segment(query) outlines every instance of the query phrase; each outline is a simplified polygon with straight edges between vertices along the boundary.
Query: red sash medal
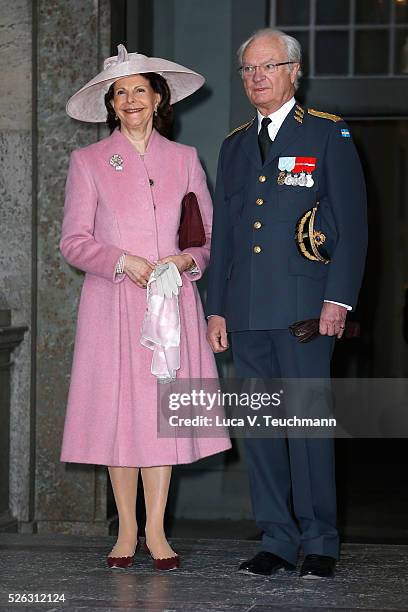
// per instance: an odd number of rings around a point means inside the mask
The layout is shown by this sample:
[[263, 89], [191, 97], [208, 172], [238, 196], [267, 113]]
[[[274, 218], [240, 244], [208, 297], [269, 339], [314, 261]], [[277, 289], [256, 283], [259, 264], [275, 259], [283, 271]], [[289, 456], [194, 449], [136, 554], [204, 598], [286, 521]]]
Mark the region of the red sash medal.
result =
[[277, 181], [279, 185], [287, 184], [286, 185], [306, 187], [310, 188], [314, 185], [314, 181], [312, 174], [316, 167], [316, 158], [312, 157], [280, 157], [278, 163], [278, 167], [280, 171]]
[[312, 157], [296, 157], [296, 160], [294, 169], [294, 173], [299, 175], [297, 184], [300, 186], [311, 187], [314, 185], [314, 180], [312, 174], [316, 167], [316, 158]]

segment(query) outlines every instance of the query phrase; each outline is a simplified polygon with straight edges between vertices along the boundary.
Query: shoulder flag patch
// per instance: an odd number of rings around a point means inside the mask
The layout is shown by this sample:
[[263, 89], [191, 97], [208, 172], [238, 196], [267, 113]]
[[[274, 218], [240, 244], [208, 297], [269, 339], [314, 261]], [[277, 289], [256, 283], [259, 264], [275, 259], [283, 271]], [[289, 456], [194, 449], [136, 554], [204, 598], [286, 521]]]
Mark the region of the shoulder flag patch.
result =
[[318, 117], [330, 120], [336, 122], [340, 121], [343, 119], [342, 118], [336, 115], [328, 113], [315, 110], [316, 109], [309, 108], [308, 110], [308, 114]]
[[341, 129], [341, 133], [342, 137], [349, 138], [351, 137], [350, 133], [348, 129]]

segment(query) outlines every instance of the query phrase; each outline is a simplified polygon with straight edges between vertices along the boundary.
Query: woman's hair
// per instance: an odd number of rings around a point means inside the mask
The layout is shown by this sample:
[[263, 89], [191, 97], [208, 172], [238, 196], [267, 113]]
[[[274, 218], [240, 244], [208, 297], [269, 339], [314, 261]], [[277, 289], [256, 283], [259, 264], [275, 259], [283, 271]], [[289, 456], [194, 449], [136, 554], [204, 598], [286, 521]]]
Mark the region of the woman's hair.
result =
[[[169, 87], [165, 78], [157, 73], [150, 72], [140, 74], [148, 80], [153, 91], [161, 95], [161, 99], [157, 109], [157, 114], [153, 114], [153, 125], [156, 130], [165, 137], [169, 137], [171, 130], [173, 108], [170, 104], [171, 93]], [[114, 84], [112, 84], [105, 96], [105, 104], [107, 111], [107, 117], [106, 121], [111, 134], [116, 127], [120, 126], [120, 120], [116, 116], [115, 111], [111, 103], [114, 96]]]

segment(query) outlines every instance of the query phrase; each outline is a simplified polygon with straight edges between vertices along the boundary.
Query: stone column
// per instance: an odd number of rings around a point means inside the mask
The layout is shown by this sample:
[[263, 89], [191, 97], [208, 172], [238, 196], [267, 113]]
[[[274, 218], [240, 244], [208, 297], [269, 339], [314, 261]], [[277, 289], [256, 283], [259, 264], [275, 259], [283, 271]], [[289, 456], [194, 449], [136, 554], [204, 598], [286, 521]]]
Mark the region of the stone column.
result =
[[106, 469], [74, 464], [62, 464], [59, 460], [62, 433], [71, 368], [73, 344], [78, 303], [83, 274], [69, 266], [63, 259], [58, 248], [63, 214], [64, 188], [70, 153], [73, 149], [96, 141], [100, 136], [97, 126], [72, 120], [65, 114], [65, 105], [68, 98], [87, 81], [100, 71], [103, 58], [110, 54], [110, 4], [108, 0], [38, 0], [35, 32], [37, 59], [36, 65], [37, 125], [36, 159], [37, 193], [37, 313], [35, 446], [36, 450], [35, 475], [35, 502], [34, 521], [39, 532], [52, 531], [93, 534], [107, 533], [106, 508]]
[[32, 294], [35, 271], [32, 265], [32, 83], [31, 75], [32, 55], [32, 2], [28, 0], [0, 0], [0, 69], [2, 76], [2, 94], [0, 98], [0, 156], [1, 160], [0, 189], [0, 309], [11, 310], [11, 325], [16, 326], [29, 326], [23, 342], [13, 352], [13, 365], [11, 369], [10, 428], [10, 509], [14, 518], [20, 521], [29, 521], [30, 507], [31, 431], [30, 381], [32, 340], [32, 328], [31, 324], [33, 301]]

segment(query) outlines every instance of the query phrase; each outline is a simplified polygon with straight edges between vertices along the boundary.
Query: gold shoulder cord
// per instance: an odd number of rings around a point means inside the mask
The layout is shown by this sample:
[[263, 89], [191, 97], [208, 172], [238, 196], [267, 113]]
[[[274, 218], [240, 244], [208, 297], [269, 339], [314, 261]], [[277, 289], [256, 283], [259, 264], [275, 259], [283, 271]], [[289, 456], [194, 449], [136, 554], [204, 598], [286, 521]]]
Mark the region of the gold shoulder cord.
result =
[[255, 117], [249, 121], [238, 127], [232, 130], [226, 137], [227, 138], [240, 131], [248, 129], [252, 124], [255, 118]]
[[325, 119], [331, 120], [331, 121], [335, 122], [342, 121], [342, 117], [332, 114], [320, 111], [318, 111], [312, 108], [308, 108], [308, 114]]

